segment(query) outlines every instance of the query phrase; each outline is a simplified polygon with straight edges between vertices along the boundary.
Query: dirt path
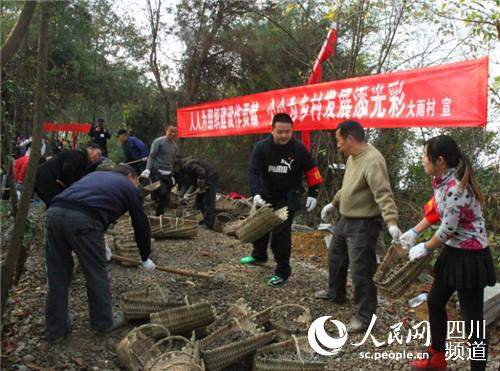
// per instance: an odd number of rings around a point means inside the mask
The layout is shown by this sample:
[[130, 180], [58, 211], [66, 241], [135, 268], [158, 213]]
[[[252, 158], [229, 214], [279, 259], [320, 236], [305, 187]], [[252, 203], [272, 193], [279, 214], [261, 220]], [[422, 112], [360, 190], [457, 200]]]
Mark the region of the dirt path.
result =
[[[296, 242], [292, 262], [293, 275], [286, 286], [277, 290], [266, 286], [266, 278], [273, 273], [274, 265], [272, 261], [261, 267], [247, 267], [239, 264], [240, 257], [250, 252], [250, 245], [244, 245], [235, 239], [216, 232], [199, 229], [197, 238], [189, 240], [169, 240], [155, 241], [153, 260], [158, 264], [207, 272], [224, 271], [226, 281], [222, 283], [158, 272], [148, 273], [136, 268], [125, 267], [112, 262], [109, 266], [115, 308], [119, 305], [120, 295], [127, 291], [140, 288], [152, 282], [156, 282], [168, 290], [170, 296], [182, 301], [187, 294], [191, 303], [207, 301], [213, 304], [218, 313], [238, 299], [243, 297], [256, 310], [286, 303], [297, 303], [310, 308], [313, 320], [326, 314], [347, 324], [354, 311], [352, 288], [348, 288], [348, 304], [338, 306], [327, 302], [314, 300], [313, 293], [327, 285], [326, 256], [322, 236], [314, 235], [309, 245], [302, 235]], [[55, 370], [121, 370], [115, 351], [115, 345], [133, 326], [129, 324], [105, 337], [97, 337], [89, 327], [85, 283], [82, 273], [76, 273], [70, 296], [70, 307], [74, 330], [67, 342], [55, 347], [49, 347], [44, 340], [44, 302], [47, 289], [44, 268], [43, 247], [39, 244], [31, 250], [24, 275], [9, 300], [13, 312], [5, 325], [2, 341], [2, 369], [14, 370], [46, 369]], [[357, 349], [349, 344], [361, 341], [365, 333], [350, 337], [341, 357], [331, 360], [330, 370], [367, 370], [384, 369], [408, 370], [408, 360], [361, 360], [359, 352], [423, 350], [423, 345], [415, 341], [407, 345], [394, 344], [376, 348], [370, 340]], [[401, 305], [393, 305], [381, 297], [378, 312], [378, 320], [372, 333], [377, 340], [387, 342], [389, 326], [401, 321], [406, 315]], [[500, 325], [498, 320], [489, 330], [493, 335], [490, 355], [497, 361], [490, 363], [488, 369], [497, 369], [499, 362], [499, 341]], [[451, 370], [464, 370], [466, 366], [464, 361], [451, 361]], [[230, 368], [234, 370], [249, 370], [249, 364], [243, 363]]]

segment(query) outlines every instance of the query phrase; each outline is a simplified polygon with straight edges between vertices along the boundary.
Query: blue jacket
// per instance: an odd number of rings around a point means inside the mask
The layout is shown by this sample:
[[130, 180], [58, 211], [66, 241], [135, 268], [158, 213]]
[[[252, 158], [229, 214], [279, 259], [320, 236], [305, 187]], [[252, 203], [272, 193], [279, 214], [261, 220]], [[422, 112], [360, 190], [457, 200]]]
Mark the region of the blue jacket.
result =
[[129, 136], [126, 142], [123, 143], [123, 149], [125, 158], [125, 162], [129, 162], [141, 159], [148, 156], [149, 152], [147, 146], [139, 139], [133, 136]]
[[109, 171], [95, 171], [76, 182], [53, 199], [49, 207], [61, 207], [80, 211], [102, 221], [104, 230], [126, 212], [128, 211], [130, 215], [136, 241], [143, 261], [147, 260], [150, 253], [150, 242], [151, 234], [149, 221], [143, 207], [142, 196], [140, 192], [125, 175], [117, 172]]

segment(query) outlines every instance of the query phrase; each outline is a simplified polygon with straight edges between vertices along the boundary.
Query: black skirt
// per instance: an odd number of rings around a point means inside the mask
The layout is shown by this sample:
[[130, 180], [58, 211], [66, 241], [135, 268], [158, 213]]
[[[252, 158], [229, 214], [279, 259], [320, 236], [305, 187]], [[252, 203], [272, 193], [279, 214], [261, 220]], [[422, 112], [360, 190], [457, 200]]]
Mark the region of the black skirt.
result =
[[435, 280], [449, 287], [456, 289], [463, 289], [467, 290], [484, 288], [486, 286], [494, 286], [496, 283], [496, 275], [492, 256], [489, 247], [479, 250], [469, 250], [452, 247], [445, 245], [440, 254], [434, 266]]

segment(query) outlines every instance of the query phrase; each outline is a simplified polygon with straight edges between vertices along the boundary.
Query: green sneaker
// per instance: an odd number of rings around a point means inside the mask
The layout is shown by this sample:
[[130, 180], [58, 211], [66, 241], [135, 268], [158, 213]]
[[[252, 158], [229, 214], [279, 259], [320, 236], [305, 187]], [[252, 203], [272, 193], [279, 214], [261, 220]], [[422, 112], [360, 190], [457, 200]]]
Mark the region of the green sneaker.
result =
[[268, 281], [268, 286], [275, 288], [277, 288], [283, 286], [287, 281], [287, 279], [285, 279], [277, 275], [272, 275]]
[[240, 259], [240, 263], [246, 265], [261, 265], [265, 263], [266, 262], [262, 262], [256, 259], [252, 256], [246, 256]]

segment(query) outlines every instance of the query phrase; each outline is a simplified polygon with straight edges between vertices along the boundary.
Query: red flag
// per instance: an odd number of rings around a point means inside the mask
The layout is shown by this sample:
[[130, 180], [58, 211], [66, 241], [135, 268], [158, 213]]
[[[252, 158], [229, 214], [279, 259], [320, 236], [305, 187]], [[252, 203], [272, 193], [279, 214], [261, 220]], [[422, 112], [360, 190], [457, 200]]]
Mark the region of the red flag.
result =
[[[335, 22], [333, 22], [330, 29], [328, 33], [325, 41], [313, 67], [313, 70], [309, 77], [307, 84], [309, 85], [321, 82], [322, 74], [322, 63], [330, 58], [334, 53], [336, 43], [337, 35], [337, 26]], [[311, 150], [310, 131], [303, 131], [301, 137], [302, 135], [302, 141], [307, 149]]]
[[313, 70], [309, 77], [307, 84], [312, 84], [321, 82], [322, 72], [322, 63], [329, 59], [334, 53], [336, 43], [337, 35], [337, 26], [335, 22], [333, 22], [330, 29], [325, 41], [319, 54], [314, 65]]
[[440, 216], [436, 203], [434, 195], [429, 201], [427, 201], [423, 208], [424, 210], [424, 218], [431, 224], [436, 224], [440, 222]]

